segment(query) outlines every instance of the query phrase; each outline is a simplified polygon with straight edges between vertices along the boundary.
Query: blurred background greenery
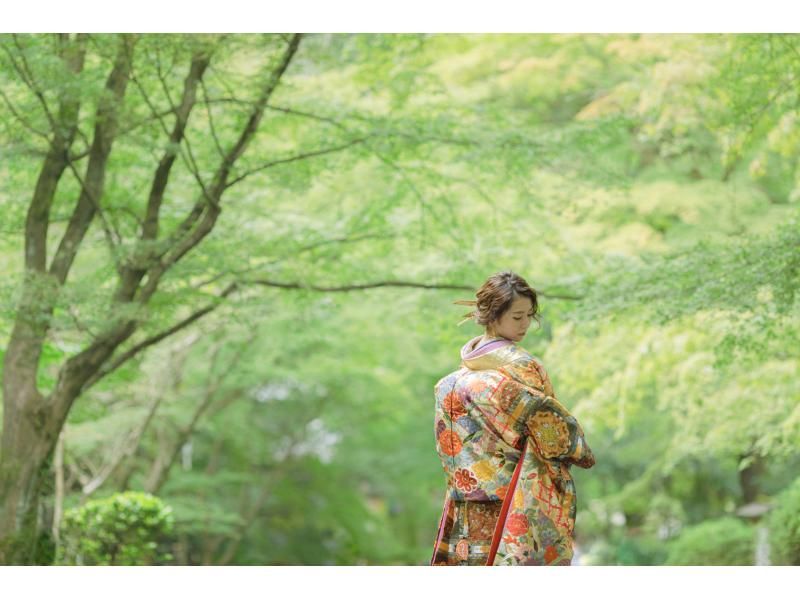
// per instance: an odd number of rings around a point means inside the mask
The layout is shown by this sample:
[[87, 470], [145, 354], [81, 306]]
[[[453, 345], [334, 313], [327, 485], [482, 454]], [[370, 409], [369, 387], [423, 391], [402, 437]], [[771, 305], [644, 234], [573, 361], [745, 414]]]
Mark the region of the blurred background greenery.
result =
[[[3, 35], [0, 39], [0, 220], [0, 332], [4, 354], [4, 461], [12, 463], [10, 430], [17, 430], [21, 390], [10, 381], [9, 368], [31, 361], [36, 387], [46, 401], [58, 402], [70, 361], [123, 320], [135, 326], [97, 366], [97, 378], [75, 395], [57, 439], [30, 437], [47, 448], [37, 468], [36, 546], [25, 558], [42, 563], [307, 564], [427, 564], [444, 498], [444, 476], [433, 445], [433, 384], [459, 365], [459, 348], [482, 330], [472, 323], [457, 327], [465, 308], [458, 306], [494, 271], [513, 269], [539, 291], [544, 326], [531, 328], [522, 346], [544, 361], [560, 399], [580, 419], [598, 462], [591, 470], [573, 469], [578, 495], [576, 564], [800, 564], [800, 316], [797, 293], [800, 283], [800, 37], [796, 35], [384, 35], [308, 34], [278, 70], [294, 40], [288, 35], [142, 35], [133, 39], [103, 36]], [[102, 89], [121, 46], [131, 59], [127, 88], [117, 101], [112, 146], [103, 165], [99, 200], [66, 279], [55, 286], [25, 275], [26, 219], [43, 217], [30, 208], [70, 98], [80, 102], [77, 128], [47, 216], [48, 261], [70, 225], [82, 186], [89, 183], [109, 92]], [[209, 213], [214, 177], [261, 104], [257, 130], [235, 161], [210, 230], [159, 277], [157, 291], [118, 302], [112, 296], [122, 272], [179, 227], [194, 206]], [[35, 290], [52, 299], [39, 356], [12, 351], [10, 340]], [[159, 236], [144, 239], [145, 214], [160, 159], [176, 155], [160, 209]], [[183, 135], [172, 139], [194, 56], [207, 56]], [[82, 46], [86, 56], [80, 74], [68, 71], [69, 52]], [[17, 480], [8, 472], [0, 481], [0, 497], [8, 501]]]

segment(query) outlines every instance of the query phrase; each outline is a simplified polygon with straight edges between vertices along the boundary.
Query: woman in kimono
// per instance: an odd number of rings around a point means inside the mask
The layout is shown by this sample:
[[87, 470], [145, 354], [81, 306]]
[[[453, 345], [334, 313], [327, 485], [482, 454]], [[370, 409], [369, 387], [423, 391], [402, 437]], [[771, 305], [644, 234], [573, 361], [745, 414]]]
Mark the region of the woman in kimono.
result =
[[557, 399], [550, 380], [540, 360], [518, 346], [538, 312], [537, 294], [523, 278], [512, 272], [501, 272], [490, 277], [476, 293], [477, 301], [456, 301], [476, 307], [462, 323], [470, 319], [485, 327], [485, 333], [468, 341], [461, 349], [461, 367], [437, 382], [434, 427], [437, 450], [447, 477], [447, 492], [431, 561], [431, 565], [570, 565], [573, 552], [572, 542], [577, 503], [570, 466], [591, 468], [596, 462], [579, 423]]

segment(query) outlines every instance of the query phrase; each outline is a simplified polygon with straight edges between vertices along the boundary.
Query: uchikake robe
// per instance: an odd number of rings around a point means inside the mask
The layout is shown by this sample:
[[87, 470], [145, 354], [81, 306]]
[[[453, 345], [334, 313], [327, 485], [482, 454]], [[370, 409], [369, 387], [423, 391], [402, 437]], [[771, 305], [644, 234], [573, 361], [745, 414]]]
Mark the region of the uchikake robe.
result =
[[502, 527], [497, 524], [499, 543], [491, 565], [570, 565], [573, 553], [572, 543], [577, 505], [575, 485], [570, 473], [571, 464], [587, 469], [595, 465], [595, 458], [575, 417], [557, 400], [550, 380], [541, 362], [511, 341], [499, 339], [474, 350], [481, 337], [475, 337], [461, 348], [461, 368], [439, 380], [435, 386], [435, 412], [434, 427], [437, 450], [449, 484], [430, 564], [447, 564], [458, 538], [453, 537], [454, 501], [503, 501], [521, 454], [523, 461]]

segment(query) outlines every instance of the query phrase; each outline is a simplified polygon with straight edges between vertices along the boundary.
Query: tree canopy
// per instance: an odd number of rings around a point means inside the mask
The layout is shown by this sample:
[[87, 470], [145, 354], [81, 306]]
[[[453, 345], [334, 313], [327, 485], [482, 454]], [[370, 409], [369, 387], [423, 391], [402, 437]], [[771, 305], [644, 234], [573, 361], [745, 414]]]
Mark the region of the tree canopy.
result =
[[800, 127], [800, 39], [797, 35], [313, 34], [5, 34], [0, 37], [0, 236], [3, 429], [0, 441], [0, 563], [51, 562], [66, 549], [76, 562], [75, 515], [141, 490], [172, 512], [166, 549], [174, 564], [418, 564], [429, 559], [445, 486], [433, 441], [433, 384], [458, 366], [460, 345], [483, 331], [473, 324], [456, 327], [463, 310], [452, 301], [470, 298], [489, 274], [510, 268], [538, 290], [543, 322], [521, 344], [543, 360], [561, 400], [582, 423], [598, 465], [575, 473], [579, 501], [576, 539], [587, 562], [640, 564], [732, 554], [723, 542], [704, 553], [693, 538], [720, 528], [731, 541], [753, 535], [730, 519], [743, 504], [770, 501], [800, 476], [800, 310]]

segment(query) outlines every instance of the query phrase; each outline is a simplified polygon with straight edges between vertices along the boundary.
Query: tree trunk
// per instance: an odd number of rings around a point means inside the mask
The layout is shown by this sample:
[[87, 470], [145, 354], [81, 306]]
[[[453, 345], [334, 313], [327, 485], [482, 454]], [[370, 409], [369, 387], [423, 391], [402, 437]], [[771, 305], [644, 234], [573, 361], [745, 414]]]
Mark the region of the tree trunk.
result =
[[[55, 126], [50, 152], [41, 169], [26, 221], [25, 274], [21, 299], [4, 360], [3, 381], [3, 434], [0, 446], [0, 564], [25, 564], [35, 560], [40, 526], [38, 519], [38, 498], [42, 490], [50, 459], [70, 405], [78, 393], [74, 381], [80, 379], [81, 372], [71, 369], [69, 360], [60, 373], [59, 384], [65, 379], [74, 382], [46, 399], [37, 387], [37, 374], [41, 354], [58, 294], [94, 213], [94, 202], [102, 193], [105, 166], [114, 136], [116, 108], [124, 95], [130, 69], [130, 37], [121, 38], [120, 50], [106, 85], [112, 96], [100, 102], [97, 113], [98, 117], [86, 178], [76, 207], [50, 267], [46, 272], [46, 236], [48, 214], [55, 190], [67, 163], [64, 156], [72, 140], [64, 140]], [[74, 123], [64, 115], [77, 116], [77, 107], [65, 101], [62, 105], [62, 124], [71, 127]], [[80, 66], [77, 61], [69, 67], [77, 73]]]
[[[102, 96], [98, 102], [87, 166], [83, 177], [76, 172], [68, 151], [77, 125], [78, 103], [73, 97], [63, 100], [57, 122], [50, 116], [53, 137], [27, 215], [25, 237], [25, 274], [20, 301], [3, 363], [3, 434], [0, 443], [0, 564], [35, 562], [40, 524], [38, 520], [38, 498], [49, 482], [49, 465], [56, 441], [73, 403], [81, 393], [142, 350], [172, 334], [214, 308], [202, 309], [180, 324], [152, 336], [114, 358], [115, 351], [136, 332], [140, 320], [120, 315], [112, 308], [106, 327], [84, 350], [66, 360], [59, 369], [54, 389], [46, 398], [37, 387], [37, 374], [53, 311], [80, 248], [96, 214], [100, 216], [109, 243], [114, 249], [115, 241], [101, 210], [107, 163], [118, 129], [118, 118], [132, 70], [132, 57], [137, 35], [124, 34], [119, 37], [118, 50]], [[144, 308], [157, 290], [162, 277], [211, 232], [221, 211], [220, 202], [234, 167], [255, 135], [268, 101], [297, 50], [302, 34], [295, 34], [266, 81], [235, 144], [222, 158], [208, 189], [204, 187], [192, 210], [152, 256], [118, 265], [119, 280], [111, 297], [117, 306]], [[174, 110], [176, 117], [170, 144], [155, 173], [140, 240], [151, 241], [158, 238], [158, 215], [175, 155], [174, 146], [183, 140], [187, 118], [195, 101], [195, 91], [209, 60], [203, 52], [193, 58], [182, 101]], [[47, 264], [47, 231], [50, 207], [62, 173], [68, 165], [81, 183], [77, 202], [48, 269]], [[63, 57], [73, 72], [81, 71], [85, 37], [77, 36], [73, 50], [69, 36], [62, 35]], [[25, 76], [24, 61], [14, 63], [32, 94], [39, 98], [49, 117], [48, 102], [32, 76]], [[222, 296], [236, 289], [232, 284]]]
[[38, 508], [45, 478], [49, 473], [48, 461], [53, 451], [58, 433], [51, 418], [46, 417], [46, 404], [39, 398], [17, 403], [8, 401], [4, 413], [4, 422], [15, 422], [15, 426], [5, 426], [2, 441], [2, 461], [0, 465], [0, 502], [2, 509], [0, 520], [0, 564], [25, 564], [36, 562], [37, 540], [39, 533]]

